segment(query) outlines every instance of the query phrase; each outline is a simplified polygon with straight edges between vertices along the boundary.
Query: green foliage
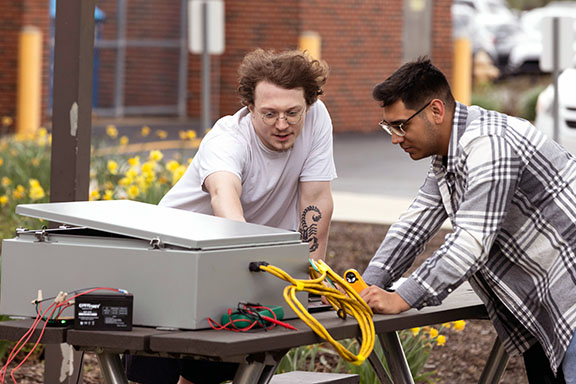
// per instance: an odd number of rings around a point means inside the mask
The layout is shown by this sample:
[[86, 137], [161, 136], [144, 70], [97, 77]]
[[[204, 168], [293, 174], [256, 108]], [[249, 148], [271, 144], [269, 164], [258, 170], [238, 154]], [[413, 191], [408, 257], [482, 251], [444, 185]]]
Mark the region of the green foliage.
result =
[[544, 84], [532, 88], [523, 94], [520, 100], [520, 112], [519, 116], [525, 119], [533, 122], [536, 118], [536, 105], [538, 97], [545, 88]]
[[[38, 229], [47, 224], [45, 221], [17, 215], [15, 211], [17, 205], [21, 204], [49, 202], [50, 180], [51, 136], [42, 128], [33, 136], [5, 136], [0, 138], [0, 239], [10, 238], [14, 236], [17, 227], [25, 227], [31, 229]], [[183, 165], [175, 159], [182, 158], [183, 150], [171, 160], [166, 160], [162, 152], [155, 150], [144, 152], [139, 156], [131, 156], [118, 154], [127, 143], [127, 138], [121, 137], [117, 147], [107, 151], [92, 149], [90, 184], [90, 200], [130, 199], [155, 204], [159, 202], [161, 198], [182, 175], [191, 159], [186, 159]], [[108, 137], [101, 143], [109, 148], [117, 143], [115, 127], [110, 126], [106, 129]], [[195, 140], [195, 133], [191, 131], [181, 133], [182, 140]], [[0, 341], [0, 360], [4, 357], [8, 343]], [[148, 134], [149, 128], [144, 126], [142, 132]], [[0, 321], [6, 320], [6, 316], [0, 316]]]
[[[380, 383], [370, 364], [366, 362], [359, 366], [354, 365], [343, 360], [330, 345], [322, 344], [316, 344], [293, 349], [283, 358], [278, 367], [277, 373], [283, 373], [297, 370], [331, 372], [346, 372], [360, 375], [360, 382], [364, 384], [376, 384]], [[398, 333], [413, 377], [415, 382], [433, 382], [431, 378], [435, 371], [425, 371], [425, 366], [432, 350], [435, 346], [442, 346], [445, 341], [445, 337], [439, 333], [444, 329], [453, 325], [456, 330], [463, 329], [465, 323], [461, 321], [442, 325], [439, 330], [429, 327], [401, 331]], [[349, 339], [341, 341], [342, 345], [354, 353], [358, 353], [359, 346], [357, 340]], [[388, 367], [380, 343], [376, 341], [374, 350], [382, 361], [385, 368], [388, 372]]]
[[473, 94], [471, 98], [471, 105], [475, 105], [483, 108], [489, 110], [499, 111], [502, 112], [502, 106], [500, 102], [492, 95], [486, 94]]

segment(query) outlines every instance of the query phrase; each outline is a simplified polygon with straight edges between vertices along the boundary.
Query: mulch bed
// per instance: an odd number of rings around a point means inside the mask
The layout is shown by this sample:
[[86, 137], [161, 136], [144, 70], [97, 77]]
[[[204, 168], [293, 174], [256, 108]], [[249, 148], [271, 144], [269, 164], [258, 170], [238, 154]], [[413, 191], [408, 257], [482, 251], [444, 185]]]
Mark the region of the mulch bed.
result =
[[[425, 369], [436, 373], [431, 379], [438, 384], [460, 383], [458, 384], [477, 383], [495, 338], [495, 332], [490, 322], [481, 320], [466, 321], [466, 328], [459, 332], [449, 329], [443, 332], [447, 339], [446, 343], [443, 347], [436, 346], [432, 351]], [[349, 268], [355, 268], [360, 271], [364, 270], [388, 230], [388, 226], [380, 225], [334, 222], [331, 226], [329, 246], [326, 261], [337, 273], [342, 273]], [[37, 358], [33, 361], [28, 362], [19, 370], [16, 376], [19, 384], [31, 384], [42, 383], [43, 362], [41, 358]], [[512, 357], [508, 364], [501, 383], [506, 384], [528, 383], [522, 357]], [[95, 354], [87, 353], [84, 358], [84, 374], [83, 383], [88, 384], [103, 383]], [[441, 245], [447, 231], [441, 231], [432, 240], [423, 254], [417, 258], [413, 267], [409, 272], [414, 269], [435, 250]]]

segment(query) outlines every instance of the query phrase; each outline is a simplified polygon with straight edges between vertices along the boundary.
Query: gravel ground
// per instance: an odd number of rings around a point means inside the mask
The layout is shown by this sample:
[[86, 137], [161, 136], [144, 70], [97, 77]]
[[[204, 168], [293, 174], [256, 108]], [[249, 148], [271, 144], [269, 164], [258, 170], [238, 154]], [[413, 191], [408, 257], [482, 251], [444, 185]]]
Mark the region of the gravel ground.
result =
[[[436, 371], [432, 378], [436, 384], [457, 384], [477, 383], [495, 338], [495, 332], [489, 321], [477, 320], [466, 321], [466, 327], [463, 331], [457, 332], [449, 329], [443, 333], [447, 339], [446, 344], [441, 347], [435, 347], [432, 351], [425, 370]], [[327, 262], [337, 273], [342, 273], [349, 268], [354, 268], [363, 271], [388, 230], [386, 225], [357, 224], [336, 222], [331, 227]], [[42, 383], [43, 362], [40, 356], [25, 364], [15, 375], [19, 384], [31, 384]], [[521, 357], [515, 357], [510, 359], [501, 383], [506, 384], [518, 384], [527, 383], [523, 361]], [[95, 355], [87, 353], [84, 357], [84, 375], [83, 384], [95, 384], [103, 382]], [[442, 231], [431, 242], [424, 253], [417, 260], [414, 267], [418, 265], [436, 249], [442, 242], [446, 231]]]

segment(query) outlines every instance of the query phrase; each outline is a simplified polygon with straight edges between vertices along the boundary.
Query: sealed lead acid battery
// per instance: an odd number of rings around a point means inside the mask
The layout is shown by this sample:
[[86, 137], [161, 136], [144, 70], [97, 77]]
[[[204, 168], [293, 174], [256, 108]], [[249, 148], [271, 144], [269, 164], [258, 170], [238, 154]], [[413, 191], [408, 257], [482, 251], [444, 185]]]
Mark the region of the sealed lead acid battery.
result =
[[132, 329], [133, 307], [133, 295], [129, 294], [111, 294], [92, 293], [78, 296], [75, 301], [74, 329], [83, 330], [129, 331]]

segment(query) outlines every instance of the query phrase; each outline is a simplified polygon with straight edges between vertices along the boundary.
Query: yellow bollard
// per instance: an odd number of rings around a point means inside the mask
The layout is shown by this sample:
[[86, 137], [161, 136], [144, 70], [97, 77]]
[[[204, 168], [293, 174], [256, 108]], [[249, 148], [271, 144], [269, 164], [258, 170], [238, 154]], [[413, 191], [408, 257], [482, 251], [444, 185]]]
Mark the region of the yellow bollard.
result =
[[452, 88], [455, 99], [463, 104], [470, 105], [471, 97], [472, 71], [472, 50], [470, 41], [466, 38], [458, 38], [454, 40], [454, 52], [453, 75], [453, 81]]
[[299, 49], [302, 51], [306, 51], [315, 59], [321, 59], [321, 36], [317, 32], [311, 31], [305, 31], [300, 35], [299, 40]]
[[16, 132], [20, 134], [35, 134], [40, 125], [41, 99], [41, 87], [42, 35], [39, 28], [30, 26], [26, 26], [21, 31], [19, 40], [18, 83]]

